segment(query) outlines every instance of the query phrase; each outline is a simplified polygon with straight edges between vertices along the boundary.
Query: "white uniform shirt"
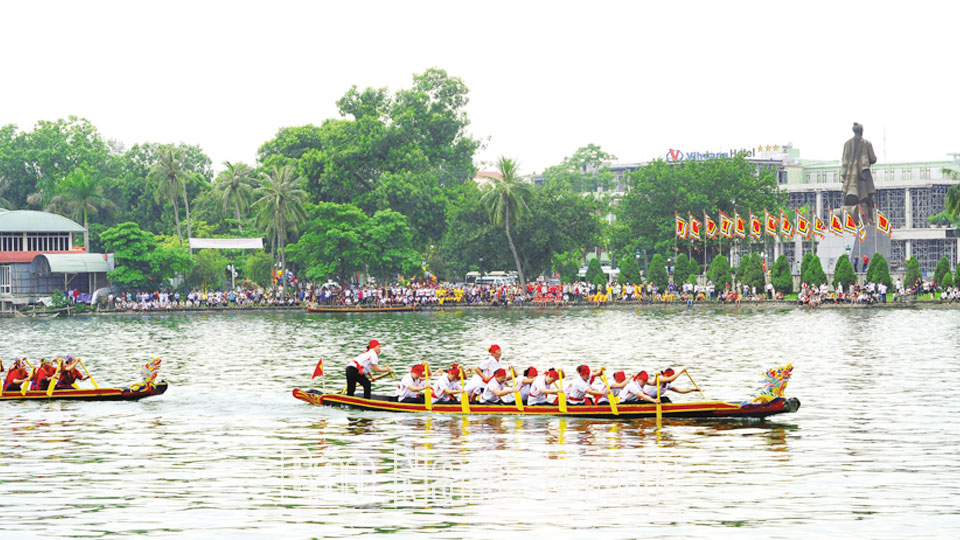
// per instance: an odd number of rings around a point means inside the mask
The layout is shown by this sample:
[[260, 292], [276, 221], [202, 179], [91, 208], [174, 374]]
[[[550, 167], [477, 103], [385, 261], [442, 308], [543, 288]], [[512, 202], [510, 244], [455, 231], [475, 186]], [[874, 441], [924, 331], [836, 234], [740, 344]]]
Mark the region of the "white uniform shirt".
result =
[[479, 367], [483, 373], [483, 378], [487, 379], [493, 376], [494, 373], [500, 369], [504, 368], [501, 362], [493, 357], [494, 356], [489, 356], [487, 359], [480, 363]]
[[640, 400], [640, 394], [644, 392], [638, 379], [632, 380], [624, 387], [619, 395], [621, 401], [633, 400], [634, 399]]
[[357, 367], [361, 374], [372, 372], [372, 367], [378, 365], [378, 356], [375, 349], [372, 348], [367, 351], [359, 355], [352, 360], [354, 366]]
[[396, 396], [398, 401], [410, 398], [416, 398], [419, 396], [419, 392], [410, 391], [409, 387], [420, 387], [424, 386], [424, 379], [414, 377], [413, 373], [408, 373], [403, 376], [399, 384]]
[[433, 385], [433, 402], [445, 401], [459, 398], [446, 394], [443, 390], [448, 390], [456, 392], [461, 392], [460, 380], [456, 378], [452, 381], [445, 375], [437, 377], [436, 381]]
[[[657, 387], [654, 383], [654, 385], [643, 385], [643, 392], [652, 398], [657, 398]], [[672, 389], [673, 387], [671, 383], [666, 383], [662, 385], [660, 392], [661, 396], [665, 395], [666, 391]]]
[[568, 402], [575, 404], [582, 404], [586, 395], [586, 391], [590, 388], [590, 384], [577, 374], [566, 388], [567, 398]]
[[503, 389], [503, 385], [498, 382], [496, 378], [492, 378], [486, 385], [480, 397], [480, 402], [493, 404], [501, 401], [501, 397], [497, 396], [493, 391], [494, 389], [499, 391]]
[[546, 403], [549, 395], [543, 393], [543, 391], [547, 389], [547, 387], [544, 375], [540, 375], [534, 379], [529, 388], [528, 401], [527, 400], [528, 405], [534, 405]]

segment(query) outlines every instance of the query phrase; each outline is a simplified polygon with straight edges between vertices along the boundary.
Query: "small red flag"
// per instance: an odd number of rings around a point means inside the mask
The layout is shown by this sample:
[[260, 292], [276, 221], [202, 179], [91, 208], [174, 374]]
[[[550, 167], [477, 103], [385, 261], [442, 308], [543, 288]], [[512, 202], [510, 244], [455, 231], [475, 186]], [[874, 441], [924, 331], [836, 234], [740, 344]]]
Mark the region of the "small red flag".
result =
[[313, 373], [312, 379], [313, 378], [317, 378], [315, 377], [323, 376], [323, 361], [322, 357], [321, 357]]

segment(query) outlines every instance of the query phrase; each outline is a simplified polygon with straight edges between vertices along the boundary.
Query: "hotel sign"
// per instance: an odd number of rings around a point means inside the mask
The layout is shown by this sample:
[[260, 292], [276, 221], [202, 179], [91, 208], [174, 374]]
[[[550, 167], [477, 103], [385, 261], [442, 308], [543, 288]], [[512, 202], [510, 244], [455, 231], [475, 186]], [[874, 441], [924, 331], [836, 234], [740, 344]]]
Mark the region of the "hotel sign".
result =
[[668, 163], [677, 163], [685, 161], [703, 161], [715, 159], [730, 158], [740, 155], [747, 157], [754, 157], [756, 152], [752, 149], [742, 148], [738, 150], [732, 149], [726, 152], [684, 152], [678, 149], [669, 149], [665, 156]]

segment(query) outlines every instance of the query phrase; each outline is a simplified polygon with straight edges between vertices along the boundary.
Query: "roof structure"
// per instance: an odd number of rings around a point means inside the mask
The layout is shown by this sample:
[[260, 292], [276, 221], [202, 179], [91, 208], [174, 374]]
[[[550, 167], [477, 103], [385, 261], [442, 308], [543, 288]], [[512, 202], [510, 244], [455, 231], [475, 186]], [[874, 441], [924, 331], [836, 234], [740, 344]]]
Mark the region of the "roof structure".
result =
[[83, 232], [84, 228], [73, 220], [56, 214], [29, 210], [14, 210], [12, 211], [0, 211], [0, 233], [21, 233], [25, 232], [30, 233], [38, 232], [65, 233]]
[[77, 252], [65, 251], [44, 252], [42, 251], [9, 251], [7, 252], [0, 252], [0, 264], [5, 263], [28, 263], [33, 261], [35, 257], [41, 254], [73, 254]]
[[110, 257], [104, 254], [73, 253], [67, 254], [54, 254], [47, 253], [38, 255], [32, 260], [31, 271], [39, 274], [62, 273], [68, 274], [109, 272], [112, 268]]

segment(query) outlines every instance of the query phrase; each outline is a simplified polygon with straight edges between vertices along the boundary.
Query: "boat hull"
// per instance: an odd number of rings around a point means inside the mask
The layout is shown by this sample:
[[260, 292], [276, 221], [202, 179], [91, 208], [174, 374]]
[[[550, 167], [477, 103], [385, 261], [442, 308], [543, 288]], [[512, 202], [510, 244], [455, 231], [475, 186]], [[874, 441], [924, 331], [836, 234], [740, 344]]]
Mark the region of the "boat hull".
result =
[[406, 312], [419, 311], [416, 306], [357, 307], [333, 307], [309, 306], [305, 309], [310, 313], [360, 313], [383, 312]]
[[[800, 406], [799, 398], [778, 398], [766, 403], [749, 403], [741, 404], [718, 401], [709, 401], [661, 404], [661, 415], [667, 418], [762, 418], [773, 415], [797, 411]], [[544, 406], [524, 406], [522, 412], [514, 405], [488, 405], [471, 403], [469, 414], [486, 415], [560, 416], [590, 418], [623, 419], [654, 418], [657, 414], [657, 406], [653, 404], [618, 404], [618, 414], [614, 414], [608, 404], [579, 406], [569, 405], [563, 414], [556, 405]], [[464, 414], [459, 403], [447, 404], [434, 404], [429, 412], [424, 404], [408, 403], [399, 403], [380, 396], [376, 400], [340, 394], [324, 394], [315, 390], [293, 389], [293, 396], [310, 404], [360, 410], [411, 413]]]
[[54, 390], [50, 397], [45, 390], [27, 391], [24, 396], [18, 391], [4, 391], [0, 397], [0, 401], [54, 401], [58, 400], [101, 401], [134, 401], [148, 397], [164, 394], [168, 387], [168, 383], [161, 381], [148, 388], [141, 390], [131, 390], [127, 388], [72, 389]]

